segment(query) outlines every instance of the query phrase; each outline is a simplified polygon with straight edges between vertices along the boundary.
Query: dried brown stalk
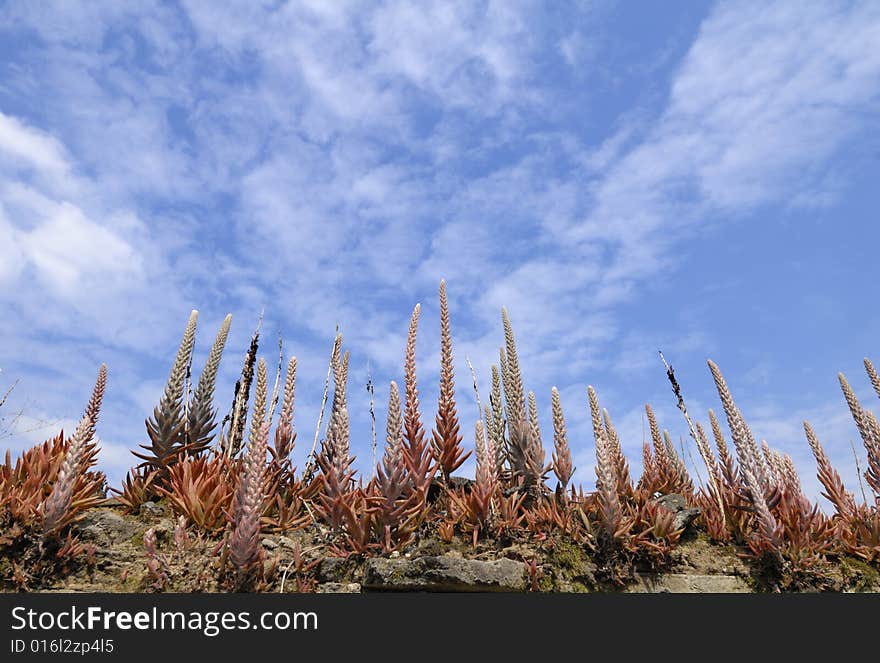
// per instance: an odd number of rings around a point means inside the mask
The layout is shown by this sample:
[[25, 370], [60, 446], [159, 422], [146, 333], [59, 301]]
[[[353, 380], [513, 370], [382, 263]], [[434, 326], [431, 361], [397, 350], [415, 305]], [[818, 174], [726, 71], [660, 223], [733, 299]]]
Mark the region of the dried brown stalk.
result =
[[223, 421], [230, 421], [229, 434], [222, 439], [222, 450], [230, 458], [237, 456], [242, 445], [247, 416], [248, 402], [250, 398], [250, 389], [252, 384], [257, 357], [262, 319], [261, 313], [257, 327], [252, 337], [247, 351], [245, 355], [240, 378], [235, 385], [232, 409]]
[[367, 371], [367, 378], [366, 389], [369, 395], [369, 409], [371, 421], [371, 467], [375, 468], [377, 460], [377, 439], [374, 394], [374, 387], [372, 379], [370, 366], [368, 362]]
[[707, 469], [710, 488], [718, 503], [720, 516], [724, 520], [724, 504], [714, 456], [704, 435], [701, 437], [689, 414], [678, 382], [673, 367], [667, 362], [663, 352], [659, 351], [660, 357], [666, 370], [667, 377], [670, 383], [677, 402], [677, 407], [682, 413], [686, 421], [690, 435], [696, 444], [701, 457]]

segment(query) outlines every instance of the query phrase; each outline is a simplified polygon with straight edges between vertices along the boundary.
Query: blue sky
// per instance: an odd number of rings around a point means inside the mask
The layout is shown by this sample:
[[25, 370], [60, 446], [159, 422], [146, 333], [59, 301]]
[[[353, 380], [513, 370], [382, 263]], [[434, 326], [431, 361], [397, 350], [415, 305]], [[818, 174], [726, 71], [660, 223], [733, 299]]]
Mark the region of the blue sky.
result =
[[880, 147], [880, 4], [874, 2], [726, 3], [504, 2], [330, 3], [316, 2], [0, 2], [0, 381], [21, 380], [5, 408], [25, 413], [1, 444], [18, 451], [49, 434], [34, 423], [45, 419], [69, 427], [81, 414], [100, 362], [109, 366], [109, 385], [99, 430], [103, 467], [115, 482], [134, 459], [127, 451], [145, 440], [143, 422], [159, 397], [190, 309], [201, 311], [195, 365], [199, 371], [219, 323], [231, 311], [233, 324], [217, 390], [217, 406], [225, 413], [249, 336], [265, 307], [263, 354], [274, 367], [277, 331], [299, 361], [296, 415], [299, 465], [312, 439], [334, 327], [339, 324], [351, 356], [350, 406], [359, 468], [369, 468], [368, 363], [372, 369], [381, 424], [390, 380], [401, 380], [406, 326], [415, 302], [423, 303], [418, 352], [423, 418], [433, 422], [439, 355], [438, 282], [447, 279], [456, 357], [458, 400], [469, 445], [476, 412], [465, 357], [474, 362], [484, 399], [502, 338], [500, 308], [507, 305], [517, 336], [526, 385], [537, 394], [549, 457], [549, 388], [560, 388], [581, 482], [592, 485], [594, 455], [585, 388], [592, 383], [617, 424], [634, 468], [640, 466], [643, 403], [650, 401], [674, 436], [687, 435], [656, 353], [660, 347], [675, 367], [692, 414], [705, 423], [707, 407], [720, 408], [705, 360], [719, 362], [755, 435], [793, 456], [812, 495], [818, 487], [800, 422], [807, 417], [852, 489], [858, 490], [849, 440], [859, 441], [836, 382], [843, 370], [870, 408], [877, 406], [860, 364], [865, 355], [880, 362], [880, 317], [876, 305]]

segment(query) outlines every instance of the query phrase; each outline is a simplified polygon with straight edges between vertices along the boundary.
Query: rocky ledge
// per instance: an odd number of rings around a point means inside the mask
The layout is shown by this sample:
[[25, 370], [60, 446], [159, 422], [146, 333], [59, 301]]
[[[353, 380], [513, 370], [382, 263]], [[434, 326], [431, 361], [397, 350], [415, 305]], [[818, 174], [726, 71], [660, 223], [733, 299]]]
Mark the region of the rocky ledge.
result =
[[443, 556], [429, 556], [411, 560], [407, 559], [371, 558], [365, 563], [363, 587], [369, 590], [394, 591], [475, 592], [520, 592], [526, 589], [526, 568], [524, 563], [504, 558], [490, 561], [474, 560]]

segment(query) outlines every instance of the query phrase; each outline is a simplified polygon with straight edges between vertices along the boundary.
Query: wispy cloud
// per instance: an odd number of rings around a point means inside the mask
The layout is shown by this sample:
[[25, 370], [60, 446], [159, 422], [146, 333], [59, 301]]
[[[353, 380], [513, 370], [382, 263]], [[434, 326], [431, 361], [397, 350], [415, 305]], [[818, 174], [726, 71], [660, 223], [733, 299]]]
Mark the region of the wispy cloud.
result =
[[70, 169], [63, 147], [51, 135], [27, 126], [17, 119], [0, 113], [0, 150], [6, 158], [14, 159], [19, 166], [29, 166], [41, 171], [47, 170], [54, 174], [63, 176]]

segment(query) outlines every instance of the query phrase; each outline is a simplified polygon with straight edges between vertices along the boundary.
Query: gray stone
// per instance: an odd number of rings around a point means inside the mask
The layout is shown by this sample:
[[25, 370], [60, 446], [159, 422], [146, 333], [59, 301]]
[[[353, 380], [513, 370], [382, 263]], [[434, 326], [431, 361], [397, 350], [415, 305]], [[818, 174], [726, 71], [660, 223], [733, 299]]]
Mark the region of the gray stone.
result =
[[320, 562], [317, 568], [317, 576], [318, 580], [324, 583], [328, 583], [337, 582], [345, 574], [346, 566], [346, 560], [338, 557], [325, 557]]
[[700, 508], [689, 508], [676, 512], [673, 523], [674, 530], [685, 529], [701, 514]]
[[160, 517], [166, 514], [166, 510], [164, 506], [151, 501], [148, 501], [141, 504], [139, 511], [140, 515], [152, 517]]
[[81, 539], [103, 545], [109, 545], [130, 539], [141, 530], [141, 526], [136, 522], [127, 519], [110, 509], [94, 509], [87, 512], [78, 523]]
[[660, 497], [654, 500], [655, 503], [671, 511], [675, 514], [673, 525], [675, 530], [683, 529], [689, 526], [701, 513], [700, 508], [688, 508], [686, 499], [680, 494], [671, 493]]
[[671, 493], [669, 494], [660, 496], [654, 500], [655, 503], [660, 505], [673, 512], [677, 512], [687, 508], [687, 500], [680, 494]]
[[165, 541], [169, 541], [173, 539], [173, 535], [176, 524], [174, 520], [166, 517], [159, 520], [152, 528], [153, 529], [158, 541], [162, 542]]
[[626, 590], [631, 593], [750, 593], [751, 589], [743, 579], [737, 576], [725, 575], [669, 574], [637, 574], [637, 583]]
[[357, 583], [348, 583], [329, 582], [325, 583], [322, 583], [317, 586], [317, 593], [361, 593], [361, 585]]
[[363, 585], [367, 589], [390, 591], [487, 592], [495, 591], [506, 592], [525, 591], [527, 584], [525, 563], [504, 558], [492, 561], [468, 560], [442, 556], [444, 557], [423, 557], [411, 560], [401, 559], [371, 558], [366, 562]]
[[269, 550], [273, 550], [277, 548], [279, 544], [275, 541], [269, 538], [263, 538], [261, 542], [263, 547]]

